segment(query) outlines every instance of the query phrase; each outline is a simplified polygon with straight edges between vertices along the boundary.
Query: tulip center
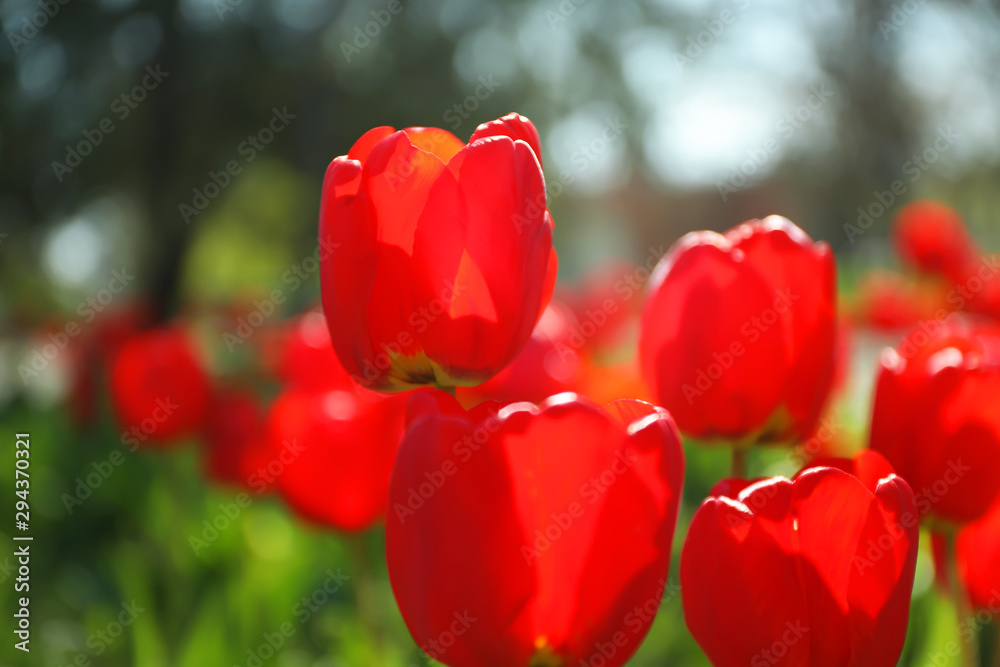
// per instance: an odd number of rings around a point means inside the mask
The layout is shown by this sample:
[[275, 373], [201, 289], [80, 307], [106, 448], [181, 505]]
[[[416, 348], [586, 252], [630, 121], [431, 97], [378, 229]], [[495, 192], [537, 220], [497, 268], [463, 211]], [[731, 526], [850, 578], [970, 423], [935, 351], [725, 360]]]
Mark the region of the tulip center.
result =
[[542, 637], [535, 641], [536, 650], [529, 663], [528, 667], [561, 667], [564, 663], [562, 658], [555, 654], [547, 644], [546, 638]]

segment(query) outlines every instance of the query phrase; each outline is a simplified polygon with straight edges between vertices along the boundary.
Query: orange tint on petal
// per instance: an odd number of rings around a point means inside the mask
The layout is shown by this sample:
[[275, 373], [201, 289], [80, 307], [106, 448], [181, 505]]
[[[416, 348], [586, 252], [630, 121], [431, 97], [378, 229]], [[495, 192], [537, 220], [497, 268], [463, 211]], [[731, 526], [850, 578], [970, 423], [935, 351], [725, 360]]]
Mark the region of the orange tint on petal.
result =
[[411, 127], [403, 129], [413, 145], [423, 151], [433, 154], [443, 163], [449, 162], [454, 155], [466, 145], [447, 130], [431, 127]]
[[377, 218], [378, 243], [400, 247], [408, 256], [412, 249], [414, 233], [418, 218], [425, 205], [431, 187], [444, 168], [444, 164], [433, 155], [423, 151], [412, 145], [406, 132], [399, 132], [383, 142], [372, 153], [365, 167], [363, 185], [373, 204]]

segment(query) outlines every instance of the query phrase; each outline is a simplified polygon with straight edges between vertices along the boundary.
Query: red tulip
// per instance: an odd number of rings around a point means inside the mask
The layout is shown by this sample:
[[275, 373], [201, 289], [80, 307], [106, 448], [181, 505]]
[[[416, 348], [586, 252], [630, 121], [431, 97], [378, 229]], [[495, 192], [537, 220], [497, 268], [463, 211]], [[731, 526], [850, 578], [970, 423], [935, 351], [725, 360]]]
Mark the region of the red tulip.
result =
[[836, 331], [835, 314], [835, 263], [826, 243], [814, 244], [804, 232], [785, 218], [774, 216], [740, 225], [723, 235], [708, 231], [688, 234], [675, 244], [654, 270], [641, 324], [640, 355], [643, 372], [658, 403], [670, 410], [682, 431], [698, 438], [736, 440], [744, 443], [796, 441], [812, 431], [828, 395], [833, 374]]
[[264, 414], [256, 397], [252, 393], [236, 390], [218, 391], [213, 399], [205, 428], [204, 458], [206, 474], [217, 482], [243, 486], [255, 491], [264, 490], [253, 485], [255, 471], [269, 462], [269, 451], [264, 433]]
[[493, 665], [623, 665], [635, 651], [648, 630], [664, 589], [683, 478], [683, 453], [673, 420], [661, 409], [639, 401], [621, 400], [602, 409], [571, 393], [550, 398], [537, 406], [526, 403], [512, 404], [491, 415], [481, 408], [467, 414], [444, 408], [427, 396], [416, 398], [424, 407], [414, 410], [393, 474], [386, 538], [388, 570], [395, 595], [411, 635], [432, 658], [454, 667]]
[[897, 251], [901, 257], [919, 270], [932, 275], [939, 275], [957, 282], [962, 279], [966, 267], [978, 251], [960, 215], [952, 208], [939, 202], [920, 200], [907, 205], [897, 215], [893, 232], [893, 238]]
[[[750, 483], [731, 479], [719, 486], [695, 513], [683, 549], [680, 574], [686, 621], [691, 633], [716, 667], [783, 665], [809, 667], [857, 665], [888, 667], [896, 665], [904, 644], [918, 547], [918, 522], [913, 493], [902, 479], [890, 473], [881, 479], [858, 477], [832, 466], [806, 470], [793, 481], [778, 477]], [[839, 466], [850, 470], [854, 465], [845, 461]]]
[[927, 518], [963, 524], [981, 516], [1000, 495], [1000, 371], [1000, 333], [957, 323], [915, 329], [896, 350], [888, 349], [882, 354], [875, 394], [869, 446], [884, 455], [897, 471], [916, 490], [917, 506]]
[[998, 502], [982, 517], [961, 530], [957, 539], [957, 554], [960, 572], [971, 602], [976, 609], [986, 610], [995, 615], [1000, 613], [1000, 502]]
[[[958, 571], [969, 602], [974, 609], [996, 615], [1000, 614], [1000, 502], [997, 502], [985, 515], [963, 527], [958, 533], [955, 553], [958, 561]], [[944, 594], [950, 595], [951, 581], [953, 576], [948, 536], [939, 532], [933, 532], [931, 541], [936, 583]]]
[[396, 391], [422, 385], [471, 386], [484, 382], [509, 363], [525, 345], [553, 290], [557, 261], [552, 246], [552, 222], [547, 209], [537, 132], [528, 119], [512, 114], [478, 127], [467, 146], [444, 129], [376, 127], [361, 137], [346, 156], [335, 158], [326, 173], [320, 219], [321, 279], [324, 306], [335, 349], [345, 369], [361, 384], [381, 391]]
[[122, 344], [112, 364], [111, 377], [112, 400], [122, 426], [128, 433], [123, 436], [123, 442], [159, 443], [199, 430], [204, 420], [210, 395], [209, 382], [198, 354], [192, 342], [184, 332], [174, 329], [163, 328], [147, 331], [134, 337]]
[[[959, 296], [953, 298], [961, 304], [961, 308], [972, 313], [977, 313], [995, 320], [1000, 320], [1000, 279], [996, 279], [997, 255], [992, 255], [967, 267], [967, 274], [964, 280], [948, 294], [953, 295], [957, 292]], [[983, 273], [983, 266], [991, 273]], [[983, 279], [984, 274], [988, 278]]]
[[404, 407], [399, 396], [372, 401], [353, 391], [340, 389], [323, 392], [290, 390], [282, 394], [271, 407], [268, 426], [271, 444], [270, 464], [257, 474], [266, 484], [273, 480], [293, 511], [312, 522], [346, 531], [360, 531], [368, 528], [384, 515], [387, 502], [389, 481], [398, 444], [403, 432]]
[[348, 375], [338, 360], [332, 346], [330, 335], [324, 316], [317, 312], [308, 312], [293, 322], [284, 341], [278, 365], [278, 374], [287, 387], [316, 391], [334, 388], [354, 388], [363, 391], [360, 387], [354, 387]]
[[271, 407], [268, 422], [268, 430], [271, 447], [268, 464], [258, 470], [255, 479], [262, 485], [275, 483], [293, 510], [313, 522], [347, 531], [357, 531], [367, 529], [384, 514], [387, 502], [389, 480], [396, 451], [402, 434], [406, 400], [404, 396], [386, 396], [356, 385], [340, 365], [333, 350], [325, 323], [311, 312], [297, 321], [285, 343], [280, 370], [287, 387]]

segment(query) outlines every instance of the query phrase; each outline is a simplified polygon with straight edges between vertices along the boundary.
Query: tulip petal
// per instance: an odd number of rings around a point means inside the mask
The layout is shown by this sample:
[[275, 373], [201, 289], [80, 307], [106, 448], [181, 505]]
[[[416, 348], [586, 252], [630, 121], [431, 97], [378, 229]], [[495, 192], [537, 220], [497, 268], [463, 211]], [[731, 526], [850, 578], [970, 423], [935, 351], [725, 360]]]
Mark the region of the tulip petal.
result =
[[[663, 412], [655, 412], [632, 422], [622, 462], [629, 465], [628, 474], [621, 474], [608, 488], [590, 552], [580, 582], [603, 581], [602, 586], [582, 585], [576, 595], [579, 604], [575, 618], [570, 627], [578, 629], [567, 645], [570, 662], [581, 660], [591, 665], [599, 652], [598, 643], [617, 645], [616, 652], [605, 665], [624, 665], [643, 641], [650, 626], [626, 622], [637, 609], [648, 610], [657, 608], [667, 584], [672, 543], [683, 485], [684, 459], [680, 436], [671, 418]], [[611, 472], [618, 472], [613, 462]]]
[[552, 226], [545, 223], [545, 194], [540, 168], [529, 146], [502, 136], [476, 141], [458, 153], [432, 188], [417, 227], [413, 248], [414, 304], [421, 317], [420, 341], [428, 357], [435, 362], [445, 376], [443, 384], [478, 384], [508, 364], [526, 343], [542, 309], [542, 290], [550, 264]]
[[378, 388], [379, 373], [366, 373], [364, 361], [374, 358], [374, 348], [368, 325], [368, 310], [375, 277], [375, 258], [377, 254], [377, 229], [374, 211], [365, 192], [361, 190], [362, 166], [359, 162], [342, 157], [334, 160], [328, 168], [324, 183], [319, 226], [319, 244], [325, 255], [321, 265], [320, 276], [324, 311], [330, 331], [331, 341], [344, 369], [359, 382]]
[[539, 135], [537, 130], [529, 119], [516, 113], [510, 113], [498, 119], [479, 125], [469, 140], [470, 144], [480, 139], [495, 136], [506, 136], [515, 141], [521, 140], [528, 144], [538, 160], [540, 167], [542, 163], [542, 155]]
[[[278, 462], [283, 468], [276, 481], [284, 498], [299, 515], [315, 523], [347, 531], [360, 531], [369, 527], [384, 514], [387, 505], [389, 481], [397, 447], [403, 428], [403, 397], [394, 396], [369, 404], [353, 391], [335, 390], [327, 392], [289, 391], [280, 396], [272, 407], [269, 420], [271, 447], [269, 465]], [[271, 475], [266, 468], [256, 476], [265, 480]]]
[[854, 468], [853, 473], [868, 489], [874, 493], [884, 479], [894, 474], [893, 468], [883, 456], [873, 450], [867, 449], [854, 454]]
[[[386, 530], [386, 552], [392, 586], [409, 630], [419, 645], [433, 658], [455, 667], [527, 665], [534, 649], [530, 620], [522, 614], [538, 585], [518, 548], [524, 544], [523, 529], [511, 508], [516, 504], [514, 489], [502, 448], [490, 443], [475, 452], [468, 448], [456, 451], [456, 443], [473, 442], [473, 427], [459, 416], [427, 416], [413, 423], [402, 442], [393, 475], [390, 510]], [[467, 613], [475, 620], [443, 654], [435, 654], [438, 638], [454, 621], [453, 615]]]
[[808, 606], [811, 626], [816, 630], [812, 635], [810, 664], [819, 667], [836, 667], [850, 663], [851, 647], [844, 639], [849, 636], [850, 614], [849, 583], [857, 565], [854, 555], [858, 553], [868, 518], [876, 503], [874, 495], [852, 476], [834, 468], [810, 469], [795, 481], [792, 503], [797, 524], [797, 547], [801, 561], [801, 582]]
[[[172, 444], [174, 438], [200, 431], [208, 412], [211, 387], [198, 351], [186, 333], [178, 329], [161, 328], [147, 331], [135, 336], [124, 343], [117, 352], [112, 363], [110, 385], [113, 403], [121, 427], [126, 431], [133, 430], [141, 425], [148, 436], [141, 441], [151, 446]], [[153, 416], [162, 414], [164, 401], [168, 407], [163, 418], [157, 421], [155, 429], [150, 433], [146, 426]]]
[[371, 151], [378, 142], [396, 132], [394, 128], [387, 126], [379, 126], [368, 131], [357, 140], [348, 153], [347, 158], [351, 160], [355, 160], [365, 164]]
[[999, 497], [1000, 490], [994, 482], [1000, 466], [1000, 355], [995, 348], [1000, 339], [989, 329], [949, 323], [929, 332], [919, 327], [905, 338], [898, 350], [883, 351], [876, 387], [869, 446], [884, 455], [900, 475], [916, 489], [922, 512], [955, 523], [966, 523], [982, 515]]
[[939, 453], [935, 466], [923, 481], [939, 487], [942, 482], [949, 487], [942, 495], [932, 489], [933, 497], [940, 497], [934, 510], [959, 522], [968, 522], [983, 516], [996, 500], [1000, 499], [1000, 489], [997, 482], [1000, 477], [1000, 373], [991, 370], [983, 372], [974, 371], [963, 373], [960, 382], [954, 388], [947, 399], [938, 403], [939, 417], [938, 427], [941, 440], [935, 448]]
[[527, 342], [554, 289], [558, 263], [551, 246], [552, 222], [546, 204], [537, 132], [527, 119], [513, 114], [483, 128], [467, 147], [448, 130], [412, 126], [398, 132], [387, 126], [372, 129], [360, 138], [346, 156], [336, 159], [328, 171], [321, 210], [321, 276], [327, 320], [334, 348], [348, 373], [365, 387], [389, 393], [429, 384], [454, 387], [480, 385], [510, 363]]
[[[555, 290], [558, 274], [558, 258], [554, 248], [549, 254], [548, 263], [544, 285], [542, 291], [542, 296], [540, 304], [540, 312], [538, 317], [539, 321], [550, 303]], [[553, 225], [549, 214], [546, 210], [545, 217], [549, 224], [550, 229]]]
[[896, 250], [905, 261], [922, 271], [932, 275], [939, 275], [957, 283], [964, 280], [974, 257], [978, 254], [978, 250], [961, 216], [951, 207], [934, 201], [918, 200], [902, 208], [894, 221], [892, 237]]
[[[893, 474], [881, 479], [874, 491], [851, 474], [830, 466], [805, 469], [792, 483], [782, 478], [765, 479], [745, 487], [736, 498], [711, 496], [694, 516], [682, 556], [681, 576], [688, 627], [716, 667], [769, 664], [833, 667], [856, 665], [894, 667], [904, 644], [917, 550], [917, 521], [914, 497], [907, 484]], [[861, 463], [875, 467], [877, 459]]]
[[579, 605], [577, 584], [581, 579], [586, 554], [595, 547], [595, 532], [606, 496], [601, 485], [581, 484], [581, 480], [594, 479], [610, 468], [614, 453], [624, 449], [624, 431], [596, 408], [573, 402], [545, 406], [537, 415], [527, 411], [516, 412], [505, 420], [505, 445], [514, 490], [516, 511], [523, 524], [525, 554], [522, 558], [536, 574], [540, 586], [533, 605], [533, 625], [538, 636], [544, 636], [553, 647], [561, 649], [571, 630], [574, 614]]
[[620, 423], [627, 428], [633, 423], [654, 415], [661, 416], [669, 416], [669, 413], [664, 409], [644, 401], [632, 399], [619, 399], [612, 402], [605, 406], [605, 410], [615, 419]]
[[787, 323], [787, 341], [791, 362], [785, 395], [785, 403], [792, 421], [789, 434], [782, 437], [803, 437], [812, 431], [828, 396], [833, 381], [835, 338], [836, 268], [831, 250], [825, 243], [815, 244], [801, 229], [785, 218], [778, 216], [769, 216], [763, 220], [739, 226], [726, 235], [768, 281], [774, 294], [787, 294], [789, 314], [782, 319]]
[[414, 308], [410, 286], [413, 281], [410, 258], [417, 221], [435, 181], [445, 168], [445, 164], [432, 154], [414, 147], [405, 132], [398, 132], [379, 143], [372, 151], [365, 167], [362, 186], [372, 204], [377, 220], [376, 268], [368, 309], [368, 325], [373, 344], [375, 356], [367, 361], [387, 372], [389, 364], [377, 362], [388, 357], [395, 377], [401, 376], [415, 384], [421, 384], [433, 377], [433, 371], [422, 356], [416, 328], [413, 324]]
[[800, 588], [796, 555], [790, 549], [793, 528], [791, 506], [792, 483], [779, 478], [759, 483], [745, 490], [741, 502], [723, 498], [709, 498], [700, 507], [690, 525], [681, 560], [681, 582], [686, 621], [691, 633], [716, 667], [743, 667], [756, 664], [767, 664], [779, 650], [783, 665], [807, 666], [812, 633], [807, 606]]
[[448, 163], [455, 154], [466, 145], [451, 133], [444, 129], [429, 127], [411, 127], [404, 130], [413, 146], [434, 155], [443, 163]]
[[411, 406], [420, 413], [409, 425], [393, 475], [387, 534], [387, 555], [391, 582], [410, 632], [423, 645], [449, 627], [451, 613], [466, 606], [479, 622], [442, 656], [431, 656], [449, 665], [475, 667], [483, 665], [572, 664], [590, 660], [601, 642], [614, 641], [615, 655], [601, 657], [606, 667], [621, 667], [632, 654], [648, 629], [649, 622], [626, 623], [626, 615], [637, 606], [656, 607], [663, 592], [683, 478], [683, 455], [676, 426], [662, 410], [635, 406], [642, 415], [627, 428], [602, 409], [569, 392], [551, 397], [541, 404], [515, 403], [501, 409], [495, 427], [473, 413], [457, 414], [450, 402], [425, 393]]
[[252, 393], [234, 390], [223, 390], [214, 397], [205, 423], [205, 469], [208, 476], [219, 482], [249, 487], [249, 478], [266, 455], [267, 447], [261, 436], [263, 421], [263, 413], [256, 398]]
[[993, 613], [1000, 611], [1000, 502], [996, 502], [986, 515], [965, 527], [959, 534], [957, 547], [960, 569], [972, 603], [976, 609], [986, 609]]
[[891, 476], [880, 483], [875, 493], [878, 500], [871, 509], [860, 540], [858, 553], [853, 563], [848, 591], [851, 613], [851, 645], [855, 655], [867, 656], [866, 664], [891, 667], [898, 663], [906, 635], [919, 539], [919, 518], [912, 491], [901, 478]]
[[[788, 367], [785, 332], [773, 307], [778, 294], [722, 235], [710, 231], [685, 235], [659, 263], [650, 282], [650, 294], [642, 315], [640, 351], [644, 374], [660, 404], [669, 410], [683, 432], [707, 438], [740, 438], [764, 428], [784, 396]], [[767, 320], [769, 312], [776, 319]]]

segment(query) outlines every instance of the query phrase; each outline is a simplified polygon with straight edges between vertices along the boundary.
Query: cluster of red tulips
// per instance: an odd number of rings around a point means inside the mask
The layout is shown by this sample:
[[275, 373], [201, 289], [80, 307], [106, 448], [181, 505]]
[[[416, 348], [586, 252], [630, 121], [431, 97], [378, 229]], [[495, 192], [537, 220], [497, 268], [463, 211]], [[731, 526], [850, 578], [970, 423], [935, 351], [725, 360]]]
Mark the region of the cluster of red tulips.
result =
[[[431, 657], [449, 666], [617, 666], [630, 659], [648, 633], [666, 585], [684, 478], [681, 432], [705, 446], [731, 449], [734, 477], [719, 481], [691, 519], [680, 559], [680, 581], [687, 627], [714, 665], [895, 666], [906, 636], [921, 525], [958, 546], [944, 557], [961, 576], [945, 584], [978, 608], [1000, 607], [1000, 332], [987, 316], [1000, 289], [982, 285], [961, 307], [924, 320], [898, 308], [892, 320], [914, 328], [880, 359], [869, 447], [845, 459], [825, 451], [792, 478], [747, 479], [745, 462], [752, 447], [801, 445], [815, 434], [828, 405], [845, 347], [837, 315], [837, 276], [833, 253], [787, 219], [775, 216], [740, 224], [724, 234], [707, 231], [684, 235], [650, 270], [621, 267], [597, 287], [554, 293], [556, 269], [538, 133], [528, 119], [513, 114], [479, 126], [467, 144], [440, 128], [372, 129], [328, 166], [318, 232], [332, 252], [321, 264], [323, 310], [262, 334], [259, 348], [283, 389], [265, 411], [253, 395], [213, 386], [186, 334], [176, 330], [148, 331], [120, 348], [113, 365], [113, 398], [124, 426], [140, 424], [160, 410], [150, 442], [201, 431], [211, 477], [280, 493], [303, 518], [345, 531], [363, 530], [385, 516], [387, 568], [398, 605], [415, 642]], [[956, 214], [934, 203], [905, 208], [895, 229], [903, 256], [931, 278], [967, 289], [981, 256]], [[624, 360], [619, 352], [637, 323], [638, 354]]]

